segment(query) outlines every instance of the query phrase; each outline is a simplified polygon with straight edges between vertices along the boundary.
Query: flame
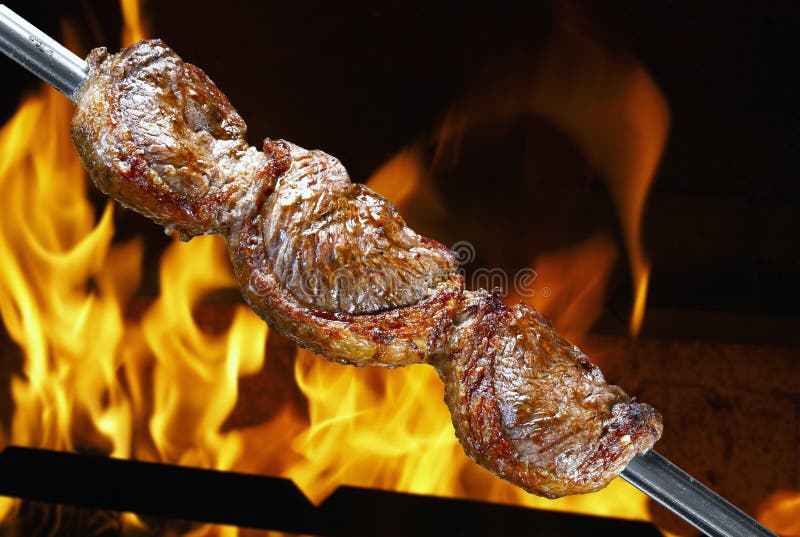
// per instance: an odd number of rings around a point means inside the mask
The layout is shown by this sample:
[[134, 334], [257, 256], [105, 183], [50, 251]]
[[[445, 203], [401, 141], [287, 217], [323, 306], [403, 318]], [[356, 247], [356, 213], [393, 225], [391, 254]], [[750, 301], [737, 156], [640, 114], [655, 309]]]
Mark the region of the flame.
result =
[[800, 491], [777, 491], [769, 496], [758, 508], [758, 521], [782, 537], [800, 537]]
[[[613, 53], [595, 41], [587, 23], [577, 8], [567, 1], [556, 4], [560, 12], [559, 23], [536, 66], [521, 69], [518, 65], [505, 66], [484, 79], [504, 81], [488, 88], [482, 88], [450, 110], [440, 129], [436, 160], [440, 163], [458, 159], [462, 137], [469, 129], [492, 120], [513, 118], [528, 114], [548, 119], [571, 139], [607, 183], [620, 217], [623, 234], [630, 261], [634, 298], [630, 324], [631, 334], [638, 334], [643, 319], [650, 267], [643, 250], [641, 235], [641, 221], [647, 194], [665, 144], [669, 126], [669, 110], [665, 99], [647, 71], [634, 59]], [[509, 68], [514, 73], [512, 81], [507, 81]]]
[[[319, 503], [341, 484], [397, 490], [411, 493], [461, 497], [570, 512], [643, 520], [649, 520], [646, 496], [617, 480], [600, 493], [549, 500], [528, 494], [479, 467], [466, 456], [454, 434], [448, 409], [443, 403], [443, 386], [433, 368], [422, 365], [396, 369], [342, 367], [302, 349], [296, 355], [295, 374], [298, 385], [308, 401], [309, 427], [292, 440], [292, 449], [303, 457], [288, 466], [281, 473], [292, 478], [313, 502]], [[541, 257], [536, 265], [540, 280], [549, 283], [561, 301], [535, 299], [532, 303], [554, 316], [562, 326], [580, 333], [590, 326], [601, 306], [605, 281], [615, 258], [615, 248], [608, 237], [599, 235], [564, 253]], [[378, 170], [366, 183], [394, 204], [406, 203], [420, 186], [420, 178], [425, 175], [425, 164], [418, 155], [405, 149]]]
[[[8, 439], [3, 431], [2, 443], [62, 450], [101, 452], [117, 457], [177, 463], [224, 470], [233, 468], [243, 449], [239, 431], [221, 431], [236, 402], [239, 376], [255, 373], [262, 367], [268, 327], [242, 304], [235, 308], [229, 326], [222, 333], [207, 333], [194, 319], [192, 311], [207, 292], [236, 285], [226, 255], [224, 240], [205, 236], [188, 244], [174, 243], [162, 257], [161, 295], [136, 322], [124, 315], [139, 284], [143, 250], [140, 239], [114, 244], [113, 205], [108, 202], [98, 220], [87, 196], [85, 175], [68, 136], [72, 105], [54, 90], [48, 89], [26, 100], [0, 133], [0, 194], [5, 205], [0, 214], [0, 256], [4, 269], [0, 275], [0, 313], [10, 338], [21, 347], [23, 367], [10, 381], [14, 410]], [[0, 520], [14, 513], [16, 502], [7, 498], [0, 499]], [[213, 528], [214, 535], [236, 535], [233, 528]], [[123, 520], [133, 527], [135, 519], [131, 515]]]
[[410, 200], [420, 187], [425, 167], [420, 151], [413, 149], [403, 149], [376, 170], [367, 182], [368, 186], [391, 201], [395, 208], [402, 213]]
[[148, 426], [159, 453], [159, 460], [187, 465], [230, 470], [241, 452], [241, 438], [235, 431], [221, 435], [220, 429], [236, 403], [239, 375], [256, 373], [263, 364], [268, 327], [252, 311], [242, 305], [237, 306], [230, 327], [224, 334], [204, 333], [193, 318], [192, 309], [207, 292], [237, 285], [226, 258], [226, 244], [218, 237], [205, 236], [185, 244], [177, 242], [163, 255], [161, 273], [162, 294], [143, 319], [141, 327], [145, 342], [154, 355], [156, 364], [153, 376], [154, 410]]
[[310, 427], [292, 440], [292, 448], [305, 457], [284, 471], [314, 503], [319, 503], [341, 484], [396, 490], [412, 493], [467, 498], [546, 509], [631, 519], [647, 520], [646, 497], [617, 480], [597, 494], [549, 500], [528, 494], [479, 467], [467, 457], [454, 435], [449, 413], [443, 402], [443, 386], [432, 367], [421, 365], [392, 370], [373, 368], [353, 368], [327, 362], [307, 351], [299, 350], [296, 360], [296, 377], [301, 390], [308, 399]]
[[539, 256], [534, 263], [535, 284], [529, 296], [511, 295], [505, 300], [509, 305], [524, 301], [533, 306], [548, 317], [558, 331], [574, 341], [587, 333], [601, 312], [605, 295], [605, 285], [616, 258], [616, 249], [611, 239], [606, 234], [598, 234], [577, 245], [560, 251]]
[[[0, 152], [5, 156], [0, 167], [0, 193], [5, 204], [0, 219], [0, 257], [4, 267], [0, 281], [0, 310], [8, 335], [20, 346], [24, 359], [22, 370], [11, 381], [11, 392], [15, 407], [9, 441], [16, 444], [66, 450], [93, 447], [117, 456], [129, 455], [124, 431], [129, 430], [131, 416], [129, 403], [116, 380], [120, 365], [115, 352], [125, 331], [121, 305], [138, 284], [141, 248], [138, 240], [112, 246], [113, 228], [112, 205], [108, 203], [96, 225], [94, 210], [86, 196], [82, 170], [69, 140], [70, 105], [57, 92], [48, 89], [39, 96], [27, 99], [0, 133]], [[2, 514], [8, 515], [13, 508], [11, 502], [5, 500]]]
[[461, 449], [454, 440], [447, 410], [443, 403], [442, 385], [433, 369], [426, 366], [416, 366], [398, 370], [344, 368], [324, 361], [307, 351], [298, 351], [295, 372], [299, 387], [308, 399], [310, 427], [292, 441], [292, 448], [305, 455], [305, 460], [286, 471], [313, 502], [319, 503], [341, 484], [348, 484], [435, 494], [452, 494], [451, 485], [458, 482], [458, 467], [441, 462], [451, 460]]
[[123, 18], [123, 25], [121, 41], [122, 46], [128, 46], [147, 38], [147, 32], [145, 26], [145, 22], [141, 15], [141, 5], [139, 0], [120, 0], [120, 6]]
[[[0, 281], [0, 312], [10, 337], [21, 346], [25, 359], [21, 374], [12, 379], [11, 390], [16, 407], [11, 429], [11, 442], [56, 449], [74, 449], [98, 433], [109, 442], [108, 451], [122, 456], [127, 452], [124, 444], [107, 435], [114, 422], [130, 418], [126, 401], [115, 382], [119, 363], [108, 350], [118, 347], [123, 331], [121, 303], [138, 284], [141, 246], [137, 240], [111, 247], [113, 233], [112, 204], [108, 204], [96, 226], [94, 210], [86, 197], [82, 171], [68, 137], [70, 107], [58, 93], [49, 89], [41, 95], [27, 100], [0, 134], [0, 150], [5, 157], [0, 169], [0, 192], [6, 205], [0, 217], [0, 254], [4, 267]], [[74, 420], [92, 422], [96, 429], [75, 434]]]
[[[294, 364], [297, 383], [308, 404], [307, 416], [289, 403], [265, 422], [240, 428], [225, 426], [238, 400], [240, 379], [263, 368], [267, 326], [241, 304], [223, 329], [207, 330], [197, 313], [206, 294], [235, 285], [220, 239], [205, 237], [172, 245], [162, 258], [160, 274], [161, 295], [137, 318], [127, 315], [139, 286], [143, 247], [139, 239], [115, 244], [111, 203], [99, 216], [86, 196], [86, 179], [68, 136], [71, 103], [50, 89], [28, 99], [0, 133], [0, 239], [0, 312], [7, 331], [23, 353], [23, 367], [10, 383], [15, 409], [10, 427], [0, 427], [0, 442], [65, 450], [99, 450], [111, 456], [291, 476], [315, 503], [342, 483], [419, 493], [463, 497], [572, 512], [647, 520], [646, 498], [617, 480], [599, 494], [550, 500], [531, 496], [470, 462], [454, 436], [440, 381], [431, 367], [421, 366], [395, 370], [346, 368], [299, 350]], [[598, 73], [615, 81], [605, 94], [584, 94], [572, 87], [586, 81], [576, 72], [565, 73], [553, 58], [541, 68], [542, 87], [519, 102], [550, 118], [572, 136], [609, 182], [622, 214], [629, 252], [641, 251], [638, 227], [644, 198], [666, 131], [642, 122], [665, 123], [666, 107], [650, 78], [638, 64], [613, 62], [600, 48], [565, 30], [554, 39], [552, 57], [563, 47], [586, 47], [589, 52], [580, 65], [585, 69], [599, 61]], [[560, 257], [544, 256], [535, 264], [542, 277], [588, 262], [595, 272], [580, 269], [581, 278], [553, 286], [560, 297], [573, 296], [596, 305], [613, 254], [604, 239], [597, 237]], [[406, 149], [384, 166], [369, 183], [401, 208], [420, 187], [425, 167], [418, 151]], [[441, 150], [457, 138], [457, 132], [488, 113], [496, 117], [516, 111], [492, 108], [449, 117], [443, 128]], [[145, 37], [138, 2], [122, 0], [126, 45]], [[585, 329], [587, 322], [568, 301], [551, 313], [577, 332]], [[236, 536], [237, 528], [203, 526], [191, 534]], [[646, 289], [646, 262], [640, 253], [633, 274]], [[0, 520], [13, 514], [16, 502], [0, 497]], [[130, 527], [142, 527], [143, 522], [130, 513], [123, 518]], [[610, 102], [608, 109], [587, 107], [592, 98]], [[591, 130], [606, 121], [615, 129], [611, 134]], [[622, 132], [625, 142], [606, 141]]]
[[[9, 337], [21, 348], [22, 368], [12, 377], [10, 389], [14, 407], [10, 424], [0, 424], [0, 448], [8, 443], [59, 450], [101, 452], [116, 457], [179, 463], [218, 469], [231, 469], [242, 451], [242, 438], [238, 431], [222, 432], [223, 425], [237, 401], [238, 377], [259, 371], [263, 363], [268, 327], [243, 305], [236, 307], [227, 329], [213, 334], [201, 329], [191, 313], [207, 292], [235, 285], [222, 240], [209, 237], [171, 247], [162, 258], [161, 295], [137, 321], [124, 316], [140, 283], [143, 249], [140, 238], [115, 244], [112, 202], [98, 216], [87, 195], [86, 178], [69, 136], [72, 105], [54, 90], [47, 88], [26, 99], [0, 133], [0, 195], [4, 206], [0, 214], [0, 314]], [[121, 2], [126, 21], [126, 42], [144, 37], [136, 2]], [[0, 497], [0, 521], [15, 513], [17, 501]], [[237, 535], [237, 529], [200, 527], [191, 534]], [[130, 528], [143, 525], [135, 515], [127, 514], [122, 519]]]

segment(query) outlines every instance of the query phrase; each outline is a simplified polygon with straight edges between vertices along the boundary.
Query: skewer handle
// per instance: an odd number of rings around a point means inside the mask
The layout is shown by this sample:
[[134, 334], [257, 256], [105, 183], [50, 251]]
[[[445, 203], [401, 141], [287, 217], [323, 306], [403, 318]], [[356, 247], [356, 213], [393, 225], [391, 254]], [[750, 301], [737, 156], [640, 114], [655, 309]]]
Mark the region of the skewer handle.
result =
[[0, 50], [42, 80], [51, 85], [73, 101], [76, 93], [86, 79], [88, 68], [86, 62], [5, 6], [0, 3]]
[[652, 449], [643, 454], [636, 456], [623, 471], [621, 477], [698, 529], [710, 537], [778, 537], [765, 527], [662, 456]]

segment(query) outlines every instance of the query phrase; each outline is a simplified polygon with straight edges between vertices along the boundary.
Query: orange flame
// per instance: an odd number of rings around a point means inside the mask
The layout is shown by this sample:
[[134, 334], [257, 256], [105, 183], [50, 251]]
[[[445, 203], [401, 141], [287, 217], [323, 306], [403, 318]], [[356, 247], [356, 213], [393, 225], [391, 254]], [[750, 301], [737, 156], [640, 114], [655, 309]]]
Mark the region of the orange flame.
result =
[[204, 333], [192, 317], [192, 308], [205, 293], [222, 288], [236, 286], [236, 282], [227, 261], [225, 243], [220, 237], [198, 237], [188, 244], [176, 243], [163, 255], [161, 274], [162, 294], [142, 320], [142, 332], [147, 345], [154, 355], [156, 364], [153, 376], [153, 414], [148, 426], [159, 453], [159, 460], [187, 465], [230, 470], [241, 452], [241, 438], [234, 432], [221, 434], [220, 429], [237, 401], [237, 383], [240, 375], [258, 371], [263, 363], [268, 328], [252, 311], [241, 305], [236, 308], [233, 320], [226, 333], [219, 335]]
[[[0, 313], [6, 330], [23, 354], [22, 369], [10, 379], [14, 409], [9, 437], [1, 426], [0, 449], [7, 443], [61, 450], [89, 450], [119, 457], [172, 462], [219, 469], [231, 469], [241, 453], [242, 437], [237, 431], [220, 432], [236, 402], [239, 376], [257, 372], [263, 363], [267, 326], [248, 309], [238, 305], [225, 333], [205, 334], [194, 320], [192, 310], [206, 292], [236, 285], [225, 255], [225, 242], [207, 236], [188, 245], [174, 244], [163, 257], [161, 279], [162, 295], [145, 313], [140, 322], [126, 320], [123, 312], [139, 285], [143, 248], [139, 239], [113, 244], [113, 204], [109, 202], [98, 219], [86, 193], [86, 178], [68, 134], [73, 105], [49, 87], [26, 100], [0, 133], [0, 195], [4, 206], [0, 214]], [[136, 2], [123, 1], [127, 41], [143, 38]], [[14, 513], [16, 501], [0, 497], [0, 521]], [[236, 528], [213, 528], [213, 535], [236, 535]], [[133, 514], [122, 518], [129, 527], [142, 524]], [[200, 528], [192, 533], [199, 536], [211, 528]]]
[[[282, 473], [291, 477], [313, 502], [321, 502], [339, 485], [344, 484], [404, 491], [412, 493], [462, 497], [547, 509], [643, 520], [649, 520], [646, 496], [618, 480], [597, 494], [549, 500], [528, 494], [477, 466], [464, 453], [453, 432], [449, 412], [443, 402], [443, 385], [433, 369], [424, 365], [393, 370], [345, 367], [327, 362], [305, 350], [299, 350], [295, 361], [295, 374], [298, 385], [308, 400], [310, 426], [293, 440], [292, 448], [304, 458], [287, 466]], [[603, 286], [615, 254], [609, 239], [599, 236], [574, 249], [566, 256], [546, 256], [536, 267], [562, 296], [574, 297], [575, 301], [563, 303], [557, 313], [566, 326], [582, 331], [593, 321], [592, 308], [600, 309]], [[423, 160], [402, 152], [377, 171], [367, 184], [394, 203], [406, 201], [411, 194], [405, 187], [409, 177], [422, 178], [425, 173]], [[555, 276], [562, 277], [565, 267], [569, 274], [555, 285]]]
[[512, 304], [521, 301], [525, 301], [547, 316], [553, 323], [557, 330], [574, 341], [587, 333], [600, 314], [605, 296], [605, 285], [616, 257], [616, 250], [611, 239], [603, 234], [599, 234], [573, 247], [554, 253], [539, 256], [533, 265], [536, 277], [534, 293], [531, 297], [509, 296], [505, 302]]
[[[607, 183], [618, 211], [629, 257], [634, 291], [634, 302], [630, 322], [631, 334], [638, 334], [643, 319], [650, 266], [644, 254], [641, 237], [641, 221], [647, 194], [664, 147], [669, 127], [669, 110], [665, 99], [648, 73], [637, 61], [611, 52], [596, 42], [578, 10], [568, 2], [559, 2], [560, 22], [535, 68], [528, 68], [527, 78], [500, 84], [476, 93], [452, 109], [442, 124], [436, 158], [440, 162], [458, 157], [462, 137], [469, 128], [494, 120], [530, 114], [548, 119], [569, 136]], [[508, 75], [502, 70], [485, 78], [503, 80]], [[513, 66], [514, 73], [520, 72], [519, 66]]]
[[283, 473], [292, 478], [311, 500], [318, 503], [339, 485], [346, 484], [424, 494], [470, 498], [478, 500], [517, 504], [537, 508], [631, 519], [648, 520], [646, 497], [618, 480], [599, 493], [550, 500], [528, 494], [479, 467], [467, 457], [454, 435], [449, 413], [443, 402], [443, 387], [433, 368], [421, 365], [394, 370], [344, 367], [328, 362], [306, 351], [299, 350], [296, 363], [296, 375], [299, 386], [308, 399], [311, 426], [292, 441], [292, 448], [304, 455], [304, 459], [288, 467]]
[[0, 193], [5, 204], [0, 220], [0, 254], [4, 267], [0, 281], [0, 312], [9, 335], [21, 348], [25, 359], [21, 374], [12, 378], [11, 391], [15, 405], [10, 443], [64, 450], [100, 444], [111, 455], [126, 456], [130, 453], [123, 434], [131, 418], [129, 403], [116, 380], [120, 364], [115, 354], [123, 335], [122, 305], [138, 284], [142, 245], [135, 240], [123, 245], [110, 245], [113, 234], [112, 205], [108, 204], [96, 226], [94, 211], [86, 196], [82, 170], [69, 140], [70, 105], [57, 92], [50, 90], [26, 101], [0, 134], [0, 151], [5, 157], [0, 167]]
[[145, 26], [145, 22], [141, 15], [141, 5], [139, 0], [120, 0], [120, 6], [123, 17], [123, 25], [121, 41], [122, 46], [128, 46], [147, 38], [147, 32]]
[[[206, 293], [235, 285], [220, 239], [206, 237], [172, 245], [163, 257], [160, 271], [161, 295], [137, 321], [123, 316], [140, 281], [142, 243], [113, 244], [113, 206], [107, 205], [98, 222], [86, 195], [85, 177], [68, 136], [71, 105], [54, 91], [48, 90], [27, 100], [0, 134], [0, 201], [5, 205], [0, 214], [0, 312], [7, 331], [22, 350], [25, 364], [11, 385], [15, 408], [9, 436], [0, 426], [0, 442], [67, 450], [98, 448], [112, 456], [164, 461], [212, 468], [267, 472], [292, 477], [313, 501], [319, 502], [341, 483], [421, 493], [454, 496], [605, 516], [647, 520], [646, 498], [618, 480], [599, 494], [548, 500], [529, 495], [476, 466], [464, 454], [453, 433], [440, 382], [432, 368], [421, 366], [400, 370], [360, 369], [331, 364], [305, 351], [298, 351], [294, 367], [298, 385], [308, 401], [308, 419], [289, 404], [265, 423], [228, 431], [224, 425], [237, 402], [240, 377], [257, 372], [263, 366], [267, 327], [250, 311], [239, 305], [224, 332], [204, 330], [194, 311]], [[629, 252], [639, 249], [638, 225], [643, 201], [666, 131], [666, 107], [651, 80], [638, 64], [613, 62], [601, 49], [566, 30], [554, 40], [552, 56], [562, 47], [587, 47], [584, 69], [599, 61], [599, 74], [616, 81], [606, 93], [592, 96], [617, 105], [587, 109], [587, 97], [573, 88], [586, 80], [562, 70], [555, 60], [542, 64], [540, 89], [520, 101], [551, 118], [576, 140], [609, 182], [623, 213]], [[421, 157], [409, 149], [385, 165], [370, 183], [398, 206], [406, 205], [425, 174]], [[596, 304], [612, 255], [603, 239], [593, 239], [562, 260], [543, 256], [536, 265], [543, 276], [580, 262], [585, 251], [596, 259], [594, 280], [562, 284]], [[145, 37], [137, 1], [122, 0], [126, 45]], [[562, 308], [565, 325], [582, 331], [587, 324], [567, 303]], [[602, 131], [591, 131], [607, 120], [629, 143], [604, 141]], [[461, 118], [451, 115], [443, 131], [443, 140], [455, 139]], [[653, 133], [637, 121], [646, 108], [648, 121], [665, 123]], [[0, 520], [14, 512], [14, 502], [0, 497]], [[642, 256], [633, 273], [646, 288], [646, 265]], [[486, 112], [501, 117], [510, 110], [490, 108], [468, 116], [472, 122]], [[236, 535], [236, 528], [216, 527], [216, 534]], [[133, 514], [124, 519], [132, 526], [142, 524]], [[622, 152], [621, 166], [610, 157]]]
[[368, 186], [391, 201], [397, 210], [402, 213], [409, 202], [412, 195], [419, 189], [424, 172], [424, 163], [419, 151], [412, 149], [404, 149], [399, 152], [375, 171], [367, 182]]
[[774, 532], [782, 537], [800, 537], [800, 492], [796, 491], [777, 491], [771, 495], [759, 506], [757, 519], [763, 524]]

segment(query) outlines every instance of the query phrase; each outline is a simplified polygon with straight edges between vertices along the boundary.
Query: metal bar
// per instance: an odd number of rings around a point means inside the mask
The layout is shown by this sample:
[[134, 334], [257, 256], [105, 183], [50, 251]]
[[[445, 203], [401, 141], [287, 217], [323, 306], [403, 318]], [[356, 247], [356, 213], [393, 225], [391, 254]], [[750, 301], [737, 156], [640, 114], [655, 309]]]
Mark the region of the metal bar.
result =
[[74, 102], [75, 94], [87, 77], [88, 66], [83, 60], [32, 25], [4, 5], [0, 4], [0, 50], [42, 80], [54, 87]]
[[[0, 495], [21, 498], [31, 501], [70, 505], [93, 509], [128, 512], [171, 520], [179, 519], [331, 537], [371, 537], [377, 534], [387, 537], [436, 535], [529, 537], [532, 532], [541, 536], [578, 537], [594, 534], [622, 537], [660, 537], [659, 531], [650, 523], [573, 514], [506, 505], [344, 486], [338, 488], [318, 506], [313, 505], [289, 479], [208, 470], [10, 446], [0, 453]], [[34, 520], [37, 535], [47, 534], [46, 521]], [[63, 526], [58, 535], [82, 534]], [[34, 535], [23, 528], [16, 535]], [[0, 535], [4, 535], [5, 526], [0, 525]]]
[[652, 450], [634, 458], [622, 472], [621, 477], [698, 529], [710, 537], [777, 537], [775, 534], [665, 458]]

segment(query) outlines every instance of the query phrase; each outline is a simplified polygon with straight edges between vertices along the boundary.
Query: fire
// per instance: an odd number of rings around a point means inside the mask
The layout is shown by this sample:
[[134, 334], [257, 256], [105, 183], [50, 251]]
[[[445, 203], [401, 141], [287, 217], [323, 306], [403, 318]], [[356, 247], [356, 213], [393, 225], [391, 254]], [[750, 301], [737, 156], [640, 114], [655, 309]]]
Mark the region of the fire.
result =
[[800, 491], [778, 491], [769, 496], [761, 505], [758, 510], [758, 520], [767, 527], [782, 537], [800, 537]]
[[94, 210], [87, 199], [81, 166], [74, 154], [68, 133], [70, 106], [59, 93], [50, 90], [27, 100], [0, 134], [0, 151], [5, 156], [0, 169], [0, 190], [5, 206], [0, 217], [0, 255], [4, 268], [0, 282], [0, 309], [7, 332], [23, 351], [24, 363], [21, 373], [12, 379], [11, 391], [15, 406], [9, 443], [68, 450], [100, 445], [102, 450], [118, 456], [128, 455], [123, 436], [112, 434], [130, 420], [130, 408], [115, 379], [120, 364], [113, 352], [123, 337], [122, 303], [138, 283], [141, 247], [137, 240], [111, 247], [113, 233], [112, 204], [108, 204], [96, 226]]
[[534, 270], [537, 284], [531, 297], [510, 296], [505, 300], [509, 304], [525, 301], [547, 316], [558, 330], [575, 342], [587, 333], [600, 314], [605, 296], [605, 285], [616, 257], [616, 249], [612, 241], [607, 235], [598, 234], [573, 247], [554, 253], [540, 255], [534, 262]]
[[305, 455], [305, 460], [286, 471], [313, 502], [319, 503], [342, 483], [372, 487], [433, 494], [459, 494], [451, 488], [458, 483], [459, 465], [447, 464], [459, 455], [464, 456], [454, 437], [447, 410], [443, 403], [442, 385], [433, 369], [426, 366], [416, 366], [398, 370], [346, 368], [329, 363], [306, 351], [299, 351], [296, 360], [295, 374], [300, 388], [309, 401], [310, 427], [292, 441], [292, 448]]
[[[98, 217], [86, 194], [86, 179], [68, 135], [72, 104], [50, 89], [28, 98], [0, 134], [0, 261], [0, 313], [7, 331], [20, 348], [24, 364], [10, 385], [15, 407], [11, 424], [0, 428], [0, 442], [54, 449], [100, 452], [116, 457], [158, 461], [218, 469], [271, 473], [292, 478], [313, 501], [319, 502], [341, 483], [419, 493], [463, 497], [565, 511], [647, 520], [646, 498], [618, 480], [599, 494], [548, 500], [532, 496], [490, 474], [469, 460], [456, 440], [436, 372], [425, 365], [396, 370], [343, 367], [300, 349], [294, 363], [297, 385], [309, 403], [307, 416], [289, 403], [264, 423], [236, 429], [225, 426], [239, 399], [240, 378], [261, 371], [268, 332], [265, 324], [243, 305], [237, 305], [228, 323], [209, 331], [196, 313], [208, 293], [236, 286], [220, 238], [204, 237], [172, 245], [162, 258], [160, 270], [161, 296], [145, 305], [142, 316], [131, 315], [141, 277], [143, 245], [138, 239], [116, 244], [111, 202]], [[641, 323], [648, 268], [640, 247], [639, 226], [644, 199], [666, 135], [666, 105], [646, 72], [634, 62], [619, 62], [579, 34], [565, 27], [554, 39], [537, 78], [541, 83], [529, 96], [466, 105], [446, 118], [439, 158], [471, 121], [514, 114], [521, 104], [553, 120], [572, 137], [607, 180], [618, 203], [638, 290], [634, 329]], [[572, 332], [585, 332], [602, 297], [603, 283], [616, 254], [607, 239], [598, 236], [562, 255], [540, 256], [535, 265], [541, 277], [551, 282], [559, 297], [576, 296], [578, 301], [533, 302]], [[406, 149], [380, 169], [369, 183], [402, 209], [419, 188], [426, 171], [420, 152]], [[138, 2], [122, 0], [126, 44], [144, 37]], [[577, 55], [581, 68], [564, 73], [557, 59], [565, 48]], [[0, 497], [0, 520], [13, 514], [15, 502]], [[198, 529], [198, 534], [236, 535], [236, 528]], [[588, 90], [591, 75], [610, 79], [610, 86]], [[125, 515], [126, 524], [142, 525], [133, 515]], [[590, 106], [597, 98], [610, 106]]]
[[[549, 500], [528, 494], [479, 467], [467, 457], [454, 435], [449, 412], [443, 402], [443, 386], [433, 368], [422, 365], [395, 369], [342, 367], [304, 350], [299, 350], [295, 361], [295, 374], [298, 385], [308, 400], [310, 427], [292, 440], [292, 448], [305, 457], [284, 470], [313, 502], [319, 503], [341, 484], [397, 490], [413, 493], [468, 498], [546, 509], [631, 519], [649, 520], [646, 497], [618, 480], [599, 493]], [[584, 333], [595, 319], [602, 302], [604, 284], [615, 256], [615, 248], [608, 237], [598, 235], [564, 254], [544, 255], [536, 264], [540, 279], [551, 282], [563, 302], [544, 299], [534, 304], [555, 317], [558, 324], [577, 334]], [[403, 151], [379, 169], [367, 184], [394, 203], [406, 203], [426, 172], [424, 162], [416, 154]]]
[[391, 201], [397, 210], [402, 213], [409, 203], [410, 199], [420, 187], [425, 167], [420, 151], [413, 149], [403, 149], [373, 173], [368, 182], [369, 186]]
[[229, 329], [221, 335], [204, 333], [193, 319], [192, 308], [206, 292], [237, 285], [227, 262], [225, 242], [217, 237], [200, 237], [187, 244], [176, 243], [163, 255], [161, 275], [162, 294], [143, 319], [141, 325], [144, 341], [155, 356], [156, 366], [153, 376], [154, 412], [149, 424], [150, 431], [159, 453], [159, 460], [194, 466], [231, 470], [241, 451], [241, 438], [234, 432], [220, 434], [220, 429], [236, 403], [238, 375], [256, 373], [263, 364], [267, 333], [267, 326], [243, 305], [237, 307]]
[[[140, 282], [143, 248], [140, 239], [114, 243], [113, 203], [107, 203], [99, 218], [87, 195], [87, 181], [68, 134], [73, 106], [54, 90], [47, 88], [28, 98], [0, 133], [0, 193], [4, 206], [0, 214], [0, 314], [9, 337], [18, 344], [23, 358], [21, 370], [12, 377], [10, 389], [14, 406], [11, 424], [3, 424], [0, 448], [8, 443], [59, 450], [98, 452], [117, 457], [178, 463], [217, 469], [232, 469], [242, 450], [241, 433], [221, 430], [236, 402], [239, 376], [258, 372], [263, 363], [268, 327], [247, 308], [239, 304], [225, 332], [209, 334], [200, 329], [191, 312], [207, 292], [236, 285], [220, 238], [205, 237], [188, 244], [174, 244], [162, 258], [161, 295], [137, 321], [125, 316]], [[128, 40], [142, 37], [136, 2], [123, 2]], [[0, 500], [0, 521], [14, 513], [16, 502], [5, 497]], [[235, 535], [235, 529], [221, 528], [216, 534]], [[122, 519], [131, 526], [137, 523], [132, 514]]]
[[120, 0], [120, 5], [123, 17], [123, 25], [121, 41], [123, 46], [127, 46], [147, 38], [147, 32], [145, 26], [145, 22], [141, 15], [141, 6], [139, 0]]
[[286, 469], [284, 475], [291, 477], [312, 501], [319, 503], [340, 484], [345, 484], [402, 491], [412, 493], [467, 498], [546, 509], [631, 519], [647, 520], [646, 498], [618, 480], [597, 494], [549, 500], [528, 494], [478, 466], [467, 457], [454, 435], [449, 413], [443, 402], [443, 386], [433, 368], [422, 365], [393, 370], [343, 367], [301, 350], [297, 355], [296, 374], [299, 386], [308, 399], [310, 427], [293, 440], [292, 448], [304, 455], [304, 459]]
[[[618, 212], [629, 258], [634, 292], [634, 302], [630, 322], [630, 332], [637, 335], [643, 319], [650, 266], [643, 251], [641, 236], [641, 221], [647, 194], [664, 147], [669, 127], [669, 111], [666, 101], [647, 71], [634, 59], [611, 52], [595, 41], [580, 12], [569, 2], [557, 2], [560, 23], [535, 66], [506, 66], [485, 78], [505, 81], [476, 92], [451, 109], [440, 129], [436, 158], [437, 162], [444, 163], [458, 158], [462, 138], [469, 129], [497, 119], [510, 119], [528, 114], [549, 120], [571, 139], [592, 166], [607, 183]], [[507, 81], [509, 69], [518, 74], [513, 82]]]
[[[161, 259], [161, 295], [137, 322], [126, 318], [125, 311], [139, 285], [143, 248], [140, 239], [114, 244], [113, 205], [108, 202], [98, 220], [86, 194], [86, 178], [68, 135], [73, 106], [54, 90], [48, 89], [28, 99], [0, 134], [0, 191], [5, 207], [0, 213], [0, 255], [4, 268], [0, 277], [0, 311], [7, 332], [23, 351], [23, 368], [11, 381], [14, 412], [7, 443], [60, 450], [100, 452], [116, 457], [177, 463], [216, 469], [232, 469], [243, 449], [239, 431], [220, 432], [236, 402], [239, 376], [256, 373], [263, 365], [267, 326], [242, 304], [236, 307], [229, 325], [222, 334], [202, 331], [191, 313], [206, 293], [237, 285], [227, 260], [224, 240], [206, 236], [185, 244], [175, 242]], [[0, 518], [12, 514], [15, 503], [4, 498], [0, 504]]]

